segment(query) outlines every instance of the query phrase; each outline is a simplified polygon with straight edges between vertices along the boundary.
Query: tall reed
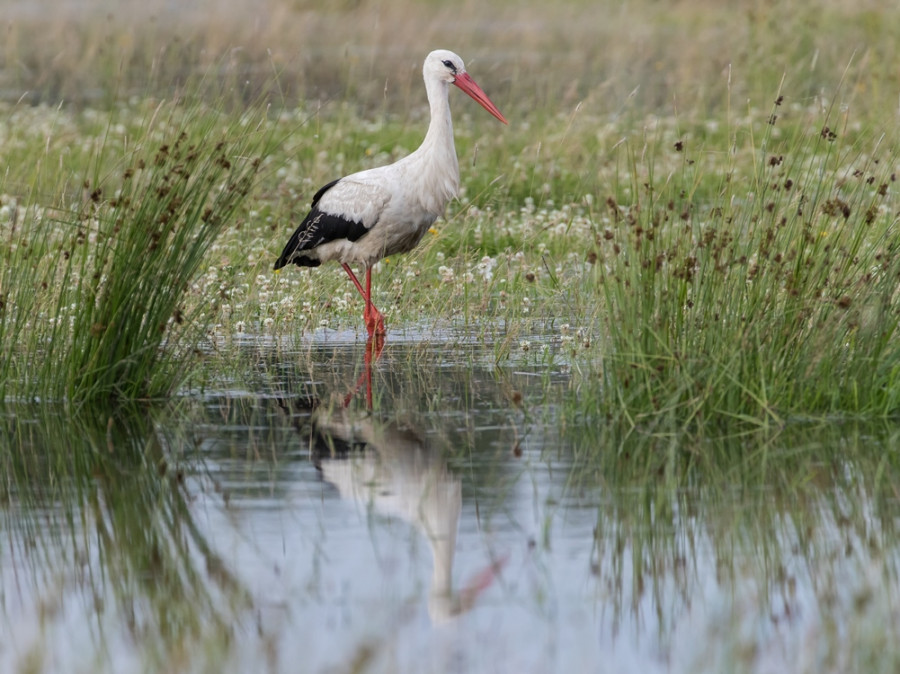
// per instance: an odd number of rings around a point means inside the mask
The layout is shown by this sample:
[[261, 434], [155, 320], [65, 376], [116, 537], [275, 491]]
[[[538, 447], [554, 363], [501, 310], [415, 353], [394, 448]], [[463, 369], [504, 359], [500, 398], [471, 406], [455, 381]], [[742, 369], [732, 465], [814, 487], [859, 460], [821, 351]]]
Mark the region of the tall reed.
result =
[[10, 229], [0, 255], [3, 259], [0, 293], [3, 301], [0, 329], [0, 389], [5, 395], [90, 401], [164, 397], [181, 383], [207, 329], [204, 317], [209, 302], [184, 302], [192, 290], [191, 281], [225, 223], [234, 218], [249, 193], [271, 137], [262, 110], [227, 118], [202, 104], [161, 103], [146, 120], [137, 137], [122, 145], [103, 138], [89, 167], [81, 175], [63, 176], [67, 183], [80, 185], [76, 197], [63, 191], [52, 205], [39, 204], [36, 194], [26, 197], [20, 222]]
[[[668, 417], [684, 427], [706, 419], [737, 419], [753, 424], [779, 423], [793, 415], [892, 415], [900, 411], [900, 349], [895, 338], [900, 314], [897, 214], [896, 157], [875, 138], [842, 127], [836, 131], [827, 116], [813, 127], [801, 122], [773, 135], [779, 107], [775, 106], [764, 131], [753, 143], [753, 169], [740, 171], [730, 151], [714, 155], [727, 158], [704, 168], [706, 148], [691, 149], [679, 141], [666, 147], [653, 138], [640, 151], [622, 150], [629, 181], [606, 204], [612, 223], [598, 230], [596, 246], [598, 261], [591, 283], [597, 283], [606, 308], [602, 362], [589, 404], [609, 415], [623, 415], [635, 424]], [[683, 153], [681, 168], [661, 178], [653, 173], [661, 152]]]

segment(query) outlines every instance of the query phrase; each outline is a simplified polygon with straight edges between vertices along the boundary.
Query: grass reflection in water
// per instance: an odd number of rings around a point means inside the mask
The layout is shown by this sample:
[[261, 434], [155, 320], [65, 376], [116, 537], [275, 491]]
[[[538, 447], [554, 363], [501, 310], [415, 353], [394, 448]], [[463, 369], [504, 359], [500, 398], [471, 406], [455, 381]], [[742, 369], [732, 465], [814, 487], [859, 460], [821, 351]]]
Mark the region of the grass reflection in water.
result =
[[0, 454], [4, 476], [0, 565], [4, 640], [0, 653], [4, 671], [241, 671], [263, 661], [266, 671], [289, 671], [300, 660], [308, 670], [445, 671], [462, 662], [468, 671], [511, 671], [532, 661], [549, 670], [594, 671], [602, 662], [627, 671], [848, 671], [890, 671], [896, 663], [898, 435], [893, 427], [791, 423], [780, 429], [736, 436], [689, 437], [672, 432], [579, 424], [569, 415], [576, 407], [563, 374], [534, 376], [527, 363], [496, 369], [473, 345], [396, 342], [372, 371], [372, 409], [361, 392], [342, 405], [361, 373], [363, 354], [357, 346], [318, 344], [299, 354], [248, 349], [243, 390], [184, 399], [177, 407], [72, 413], [50, 406], [5, 408]]

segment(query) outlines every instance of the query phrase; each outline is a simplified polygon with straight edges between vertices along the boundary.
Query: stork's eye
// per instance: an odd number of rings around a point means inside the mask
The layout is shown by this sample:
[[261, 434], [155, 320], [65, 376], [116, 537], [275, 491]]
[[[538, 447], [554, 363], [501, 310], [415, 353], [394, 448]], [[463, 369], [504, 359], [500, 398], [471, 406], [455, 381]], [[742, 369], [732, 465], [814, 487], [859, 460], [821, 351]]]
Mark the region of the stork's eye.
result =
[[455, 74], [457, 71], [457, 69], [453, 62], [448, 59], [449, 60], [443, 60], [442, 62], [447, 68], [451, 70], [451, 72]]

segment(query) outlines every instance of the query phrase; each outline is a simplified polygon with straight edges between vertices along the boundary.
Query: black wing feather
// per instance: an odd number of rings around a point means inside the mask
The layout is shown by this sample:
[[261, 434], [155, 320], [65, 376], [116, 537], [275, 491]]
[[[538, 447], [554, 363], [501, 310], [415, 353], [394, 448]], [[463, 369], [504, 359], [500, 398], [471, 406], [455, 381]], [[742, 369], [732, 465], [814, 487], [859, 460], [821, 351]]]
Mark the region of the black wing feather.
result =
[[310, 211], [290, 238], [274, 266], [275, 271], [290, 263], [300, 266], [315, 267], [322, 263], [317, 258], [303, 255], [301, 251], [313, 249], [324, 243], [340, 239], [355, 241], [359, 239], [370, 230], [362, 223], [320, 210], [317, 205], [323, 195], [340, 181], [335, 180], [320, 188], [313, 197]]

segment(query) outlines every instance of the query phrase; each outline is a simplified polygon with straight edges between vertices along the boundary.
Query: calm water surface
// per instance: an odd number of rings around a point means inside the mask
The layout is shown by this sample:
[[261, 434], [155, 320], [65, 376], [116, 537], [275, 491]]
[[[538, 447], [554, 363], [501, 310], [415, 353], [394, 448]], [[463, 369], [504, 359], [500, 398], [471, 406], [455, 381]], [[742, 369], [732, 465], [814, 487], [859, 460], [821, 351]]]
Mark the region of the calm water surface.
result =
[[856, 671], [889, 668], [897, 629], [897, 433], [892, 429], [800, 425], [758, 437], [685, 444], [641, 431], [628, 433], [579, 421], [565, 361], [554, 343], [536, 337], [534, 352], [496, 363], [497, 345], [481, 346], [461, 335], [426, 343], [418, 335], [393, 337], [366, 383], [363, 347], [340, 335], [294, 348], [247, 338], [236, 376], [214, 391], [192, 391], [176, 409], [75, 415], [45, 407], [4, 408], [0, 504], [0, 671], [535, 672]]

